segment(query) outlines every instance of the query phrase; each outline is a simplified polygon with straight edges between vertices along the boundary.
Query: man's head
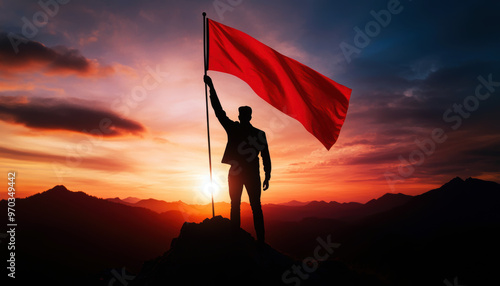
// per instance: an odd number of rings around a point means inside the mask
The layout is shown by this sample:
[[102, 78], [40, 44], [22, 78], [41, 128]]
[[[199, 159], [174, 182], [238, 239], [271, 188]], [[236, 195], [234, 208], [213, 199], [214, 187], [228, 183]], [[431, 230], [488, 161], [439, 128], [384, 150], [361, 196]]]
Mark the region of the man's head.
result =
[[242, 106], [238, 108], [239, 112], [239, 116], [238, 117], [241, 123], [249, 123], [252, 117], [252, 111], [251, 107], [247, 106]]

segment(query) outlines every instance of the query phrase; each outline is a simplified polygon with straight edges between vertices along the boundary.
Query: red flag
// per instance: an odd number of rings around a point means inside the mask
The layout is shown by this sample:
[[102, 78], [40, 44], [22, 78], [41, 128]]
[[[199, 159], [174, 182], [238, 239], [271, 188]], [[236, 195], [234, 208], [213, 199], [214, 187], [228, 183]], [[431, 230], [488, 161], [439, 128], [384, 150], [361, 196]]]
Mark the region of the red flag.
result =
[[238, 30], [208, 19], [208, 69], [228, 73], [238, 77], [244, 81], [263, 99], [276, 108], [297, 120], [329, 150], [336, 141], [346, 116], [350, 95], [352, 90], [328, 78], [308, 67], [288, 57], [281, 54], [246, 34]]

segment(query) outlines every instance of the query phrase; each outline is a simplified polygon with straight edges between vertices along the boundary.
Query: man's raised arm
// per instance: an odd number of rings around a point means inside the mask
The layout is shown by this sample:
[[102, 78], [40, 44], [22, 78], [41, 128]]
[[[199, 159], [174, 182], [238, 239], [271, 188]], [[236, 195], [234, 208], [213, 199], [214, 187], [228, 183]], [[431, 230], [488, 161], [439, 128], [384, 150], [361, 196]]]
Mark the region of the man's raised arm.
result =
[[204, 75], [204, 82], [209, 86], [210, 90], [210, 96], [211, 104], [214, 110], [216, 116], [223, 127], [226, 127], [226, 125], [232, 122], [227, 116], [225, 111], [223, 109], [220, 102], [215, 89], [213, 83], [211, 79], [208, 75]]

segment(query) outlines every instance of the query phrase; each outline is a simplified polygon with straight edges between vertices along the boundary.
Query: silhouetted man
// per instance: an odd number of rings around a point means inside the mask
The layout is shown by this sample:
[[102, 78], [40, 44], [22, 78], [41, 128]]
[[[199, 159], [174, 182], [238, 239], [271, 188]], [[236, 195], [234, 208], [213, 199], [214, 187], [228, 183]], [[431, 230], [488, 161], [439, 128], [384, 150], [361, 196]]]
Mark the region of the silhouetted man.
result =
[[231, 220], [235, 227], [240, 227], [240, 205], [243, 186], [246, 188], [249, 198], [253, 214], [254, 225], [256, 232], [258, 241], [263, 243], [265, 238], [263, 215], [260, 200], [261, 194], [259, 160], [258, 154], [261, 153], [265, 174], [265, 179], [263, 183], [263, 187], [264, 191], [268, 189], [271, 172], [271, 162], [266, 137], [264, 132], [254, 127], [250, 124], [252, 109], [248, 106], [243, 106], [239, 107], [239, 117], [240, 122], [230, 120], [227, 116], [221, 105], [210, 77], [205, 75], [204, 80], [206, 84], [210, 87], [210, 95], [211, 103], [217, 118], [227, 133], [228, 140], [222, 160], [222, 162], [231, 165], [228, 177], [229, 191], [231, 202]]

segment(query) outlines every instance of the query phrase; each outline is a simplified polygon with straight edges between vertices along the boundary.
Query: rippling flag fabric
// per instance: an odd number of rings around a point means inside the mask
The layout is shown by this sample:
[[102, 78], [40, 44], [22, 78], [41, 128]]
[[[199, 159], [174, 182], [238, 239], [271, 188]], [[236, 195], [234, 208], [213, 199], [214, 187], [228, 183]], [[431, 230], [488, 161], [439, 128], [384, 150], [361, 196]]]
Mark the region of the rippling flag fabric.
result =
[[231, 74], [246, 82], [257, 95], [279, 110], [297, 120], [329, 150], [337, 140], [348, 110], [349, 101], [352, 90], [336, 82], [295, 60], [283, 55], [246, 34], [238, 30], [209, 19], [208, 20], [208, 70], [218, 71]]

